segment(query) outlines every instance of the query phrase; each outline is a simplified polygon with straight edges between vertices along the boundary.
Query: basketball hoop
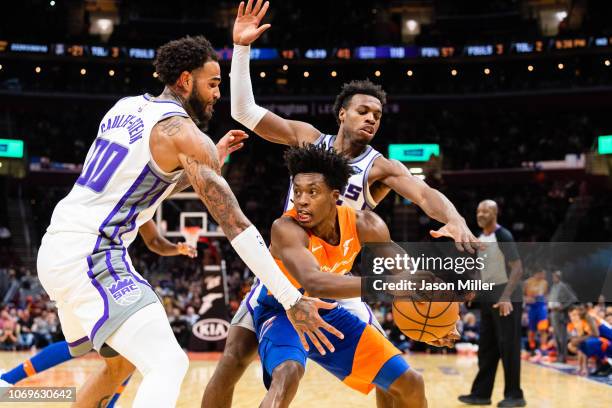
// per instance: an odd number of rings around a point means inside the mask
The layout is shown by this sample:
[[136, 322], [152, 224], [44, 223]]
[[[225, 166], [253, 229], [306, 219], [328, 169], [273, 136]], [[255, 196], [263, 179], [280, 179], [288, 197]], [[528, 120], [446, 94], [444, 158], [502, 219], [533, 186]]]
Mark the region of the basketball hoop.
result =
[[181, 232], [185, 240], [188, 245], [193, 247], [197, 247], [197, 245], [202, 228], [197, 226], [191, 226], [187, 227], [182, 227]]

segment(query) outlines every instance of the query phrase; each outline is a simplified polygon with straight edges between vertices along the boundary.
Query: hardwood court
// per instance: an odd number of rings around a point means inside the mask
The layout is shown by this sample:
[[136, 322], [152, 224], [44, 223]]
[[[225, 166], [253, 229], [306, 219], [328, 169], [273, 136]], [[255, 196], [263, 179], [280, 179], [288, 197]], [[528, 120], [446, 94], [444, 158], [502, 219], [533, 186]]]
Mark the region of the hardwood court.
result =
[[[612, 387], [573, 375], [569, 375], [523, 361], [522, 384], [529, 407], [547, 408], [551, 407], [594, 408], [612, 407]], [[450, 355], [432, 355], [418, 354], [407, 357], [410, 364], [424, 375], [429, 407], [466, 407], [455, 400], [459, 394], [467, 393], [477, 369], [475, 358]], [[349, 389], [317, 365], [310, 362], [293, 405], [297, 407], [337, 408], [348, 407], [375, 407], [374, 391], [367, 397]], [[21, 382], [19, 386], [61, 386], [77, 386], [85, 381], [86, 377], [102, 363], [92, 352], [88, 357], [73, 360], [30, 379]], [[192, 354], [190, 368], [182, 387], [178, 407], [199, 407], [204, 386], [212, 374], [216, 363], [210, 355]], [[234, 407], [245, 408], [257, 407], [265, 392], [262, 382], [259, 362], [253, 362], [237, 387], [234, 400]], [[118, 402], [117, 407], [130, 407], [141, 377], [137, 372]], [[21, 353], [2, 352], [0, 356], [0, 367], [9, 368], [23, 361], [31, 353]], [[500, 364], [493, 399], [494, 404], [502, 398], [503, 374]], [[66, 407], [70, 404], [28, 404], [27, 407]], [[3, 403], [2, 407], [17, 407], [14, 403]]]

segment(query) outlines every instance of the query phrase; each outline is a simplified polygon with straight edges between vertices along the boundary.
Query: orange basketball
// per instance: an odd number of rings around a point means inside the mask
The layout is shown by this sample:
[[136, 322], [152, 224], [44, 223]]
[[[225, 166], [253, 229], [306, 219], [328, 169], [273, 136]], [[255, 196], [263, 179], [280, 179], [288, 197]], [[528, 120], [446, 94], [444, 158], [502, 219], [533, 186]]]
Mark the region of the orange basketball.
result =
[[426, 342], [445, 337], [455, 326], [459, 316], [459, 304], [456, 302], [418, 302], [405, 299], [396, 299], [393, 303], [393, 316], [395, 324], [405, 335], [414, 340]]

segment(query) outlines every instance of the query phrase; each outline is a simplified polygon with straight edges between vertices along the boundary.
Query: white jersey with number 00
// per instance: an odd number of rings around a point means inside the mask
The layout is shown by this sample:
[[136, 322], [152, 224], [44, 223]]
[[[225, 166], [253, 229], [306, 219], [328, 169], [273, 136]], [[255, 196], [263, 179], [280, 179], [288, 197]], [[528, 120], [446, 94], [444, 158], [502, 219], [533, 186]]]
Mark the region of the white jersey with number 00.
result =
[[58, 203], [53, 213], [50, 225], [47, 230], [51, 233], [62, 232], [91, 233], [99, 236], [96, 251], [102, 247], [119, 245], [126, 247], [134, 240], [141, 225], [151, 219], [157, 206], [171, 191], [183, 170], [170, 173], [163, 172], [155, 163], [152, 158], [149, 145], [150, 134], [154, 126], [160, 121], [173, 116], [189, 117], [184, 109], [177, 102], [156, 100], [146, 94], [121, 99], [106, 113], [99, 126], [97, 135], [86, 157], [82, 171], [68, 195]]

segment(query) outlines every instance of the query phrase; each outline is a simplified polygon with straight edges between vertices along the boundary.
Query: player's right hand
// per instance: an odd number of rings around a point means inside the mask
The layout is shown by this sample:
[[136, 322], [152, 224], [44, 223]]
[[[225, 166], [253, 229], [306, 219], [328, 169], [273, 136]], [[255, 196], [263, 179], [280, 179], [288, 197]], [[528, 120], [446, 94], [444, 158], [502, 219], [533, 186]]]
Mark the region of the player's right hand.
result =
[[298, 334], [303, 345], [306, 351], [310, 350], [306, 337], [307, 336], [317, 349], [321, 355], [327, 354], [321, 343], [321, 341], [330, 352], [334, 352], [336, 350], [321, 329], [323, 329], [341, 339], [345, 336], [335, 328], [323, 320], [319, 314], [318, 309], [333, 309], [337, 307], [337, 303], [333, 303], [325, 302], [319, 299], [303, 296], [291, 309], [287, 310], [287, 316]]
[[269, 24], [259, 25], [266, 13], [270, 3], [267, 1], [262, 5], [263, 0], [258, 0], [254, 8], [252, 4], [254, 0], [248, 0], [245, 10], [244, 0], [240, 3], [233, 30], [233, 43], [247, 46], [254, 42], [264, 32], [272, 26]]
[[460, 339], [460, 334], [456, 326], [444, 337], [426, 343], [436, 347], [446, 347], [453, 348], [456, 340]]

